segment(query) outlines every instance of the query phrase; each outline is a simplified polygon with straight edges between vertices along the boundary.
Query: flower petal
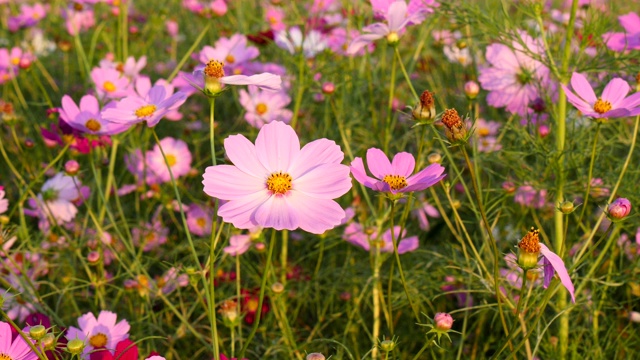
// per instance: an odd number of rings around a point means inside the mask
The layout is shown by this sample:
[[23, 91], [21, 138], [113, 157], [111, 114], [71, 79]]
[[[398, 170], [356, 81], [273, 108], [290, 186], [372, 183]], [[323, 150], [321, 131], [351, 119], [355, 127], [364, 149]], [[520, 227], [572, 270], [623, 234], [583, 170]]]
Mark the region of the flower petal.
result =
[[296, 230], [299, 226], [299, 221], [297, 211], [297, 209], [289, 206], [287, 198], [295, 195], [291, 192], [284, 195], [277, 195], [271, 196], [262, 204], [256, 209], [253, 217], [257, 225], [267, 228], [273, 228], [277, 230]]
[[[546, 245], [541, 243], [540, 245], [541, 247], [540, 253], [546, 260], [553, 269], [557, 273], [560, 280], [563, 285], [569, 292], [571, 296], [573, 304], [575, 301], [574, 286], [563, 261], [560, 257], [551, 251]], [[547, 287], [551, 279], [549, 277], [549, 282], [547, 281], [548, 275], [547, 266], [545, 263], [545, 287]]]
[[223, 218], [224, 221], [232, 224], [239, 229], [249, 229], [255, 227], [257, 224], [254, 219], [254, 214], [257, 208], [261, 205], [271, 196], [267, 190], [265, 190], [244, 197], [239, 199], [230, 201], [224, 204], [219, 208], [218, 215]]
[[624, 99], [629, 92], [630, 88], [627, 82], [619, 78], [613, 78], [607, 85], [603, 91], [602, 98], [604, 100], [609, 101], [614, 109], [618, 106], [620, 102]]
[[282, 81], [280, 76], [274, 74], [268, 73], [262, 73], [250, 76], [242, 75], [237, 75], [227, 76], [220, 78], [220, 82], [224, 84], [233, 85], [253, 85], [257, 86], [261, 88], [272, 90], [280, 90]]
[[375, 177], [379, 179], [383, 179], [387, 175], [396, 175], [393, 173], [393, 169], [389, 160], [382, 150], [375, 148], [370, 148], [367, 152], [367, 164], [370, 171]]
[[312, 197], [300, 192], [293, 190], [291, 196], [285, 197], [290, 209], [294, 210], [297, 217], [299, 227], [303, 230], [315, 234], [321, 234], [328, 230], [340, 225], [342, 220], [345, 216], [345, 213], [338, 203], [329, 199], [323, 199]]
[[238, 167], [230, 165], [219, 165], [207, 167], [203, 176], [204, 192], [208, 195], [219, 199], [228, 200], [239, 200], [252, 195], [258, 192], [266, 191], [266, 182], [262, 179], [243, 172]]
[[404, 152], [400, 152], [395, 155], [392, 162], [392, 171], [394, 175], [399, 175], [407, 177], [413, 173], [415, 166], [415, 161], [414, 157], [410, 153]]
[[300, 178], [294, 178], [293, 183], [293, 189], [301, 192], [310, 197], [328, 199], [333, 199], [341, 196], [351, 189], [351, 177], [349, 176], [350, 168], [341, 164], [322, 164], [315, 167], [311, 170], [307, 172]]
[[340, 164], [344, 158], [344, 154], [339, 147], [334, 141], [322, 138], [311, 142], [302, 147], [298, 155], [289, 168], [289, 174], [295, 179], [301, 176], [319, 164], [329, 163]]
[[283, 123], [278, 121], [274, 121], [262, 127], [256, 139], [255, 145], [257, 156], [264, 167], [271, 173], [279, 171], [287, 172], [292, 162], [297, 158], [300, 151], [300, 145], [298, 137], [292, 127]]
[[580, 74], [581, 73], [574, 72], [571, 79], [571, 83], [573, 90], [576, 94], [587, 102], [592, 104], [596, 102], [597, 98], [594, 92], [592, 87], [584, 75]]
[[363, 158], [357, 157], [352, 161], [350, 168], [351, 172], [355, 179], [363, 185], [369, 188], [374, 189], [375, 184], [379, 182], [379, 180], [369, 177], [366, 173], [362, 159]]
[[435, 163], [437, 164], [432, 164], [418, 173], [408, 178], [407, 181], [408, 186], [400, 190], [400, 192], [404, 192], [417, 191], [423, 190], [435, 184], [444, 178], [447, 175], [442, 173], [446, 170], [442, 165]]
[[224, 146], [227, 156], [236, 167], [245, 173], [252, 175], [258, 178], [268, 178], [269, 172], [262, 164], [258, 158], [256, 151], [255, 145], [248, 140], [245, 136], [239, 134], [237, 135], [231, 135], [224, 140]]
[[407, 4], [404, 0], [402, 1], [396, 1], [392, 3], [389, 7], [388, 12], [386, 16], [390, 31], [396, 31], [400, 30], [403, 26], [402, 25], [406, 17], [407, 13]]

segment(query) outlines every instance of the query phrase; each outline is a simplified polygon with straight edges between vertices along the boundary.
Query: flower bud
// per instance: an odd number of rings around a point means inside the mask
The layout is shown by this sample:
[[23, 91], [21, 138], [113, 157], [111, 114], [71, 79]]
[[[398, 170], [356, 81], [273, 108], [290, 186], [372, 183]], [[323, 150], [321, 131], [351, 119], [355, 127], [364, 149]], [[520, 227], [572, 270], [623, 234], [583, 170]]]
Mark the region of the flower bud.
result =
[[66, 162], [64, 167], [65, 169], [66, 174], [70, 176], [73, 176], [77, 174], [79, 170], [79, 163], [75, 160], [70, 160]]
[[67, 344], [67, 351], [73, 355], [81, 355], [85, 347], [85, 344], [83, 340], [77, 339], [71, 339]]
[[532, 269], [537, 267], [538, 263], [538, 258], [540, 253], [541, 247], [539, 241], [539, 230], [535, 229], [532, 227], [528, 233], [521, 240], [518, 245], [519, 248], [517, 261], [519, 266], [524, 270]]
[[451, 143], [457, 143], [466, 142], [467, 138], [467, 128], [455, 109], [447, 109], [442, 116], [441, 120], [445, 128], [445, 134]]
[[423, 122], [428, 122], [434, 119], [436, 115], [435, 104], [432, 91], [424, 90], [420, 97], [420, 103], [413, 109], [412, 113], [413, 117], [416, 121]]
[[43, 339], [47, 332], [46, 328], [42, 325], [34, 325], [36, 326], [31, 326], [29, 329], [29, 336], [33, 339], [37, 341]]
[[265, 243], [259, 242], [255, 244], [254, 247], [256, 250], [257, 251], [260, 253], [264, 252], [266, 249]]
[[380, 342], [380, 349], [385, 352], [390, 352], [394, 350], [397, 344], [395, 341], [391, 340], [382, 340], [384, 341]]
[[276, 282], [272, 284], [271, 289], [274, 294], [279, 294], [283, 292], [285, 288], [283, 284], [279, 282]]
[[99, 252], [96, 251], [92, 251], [88, 253], [87, 257], [87, 261], [92, 265], [93, 265], [97, 264], [100, 259], [100, 255]]
[[608, 215], [611, 220], [620, 220], [628, 216], [631, 210], [631, 204], [629, 200], [625, 198], [618, 198], [608, 205], [607, 211]]
[[398, 43], [399, 39], [399, 35], [394, 30], [387, 35], [387, 41], [389, 45], [394, 45]]
[[510, 181], [504, 181], [502, 185], [502, 189], [505, 190], [506, 193], [510, 194], [515, 192], [516, 191], [516, 187], [514, 183]]
[[42, 345], [44, 346], [45, 350], [52, 350], [56, 347], [57, 341], [56, 336], [51, 333], [47, 333], [41, 340]]
[[322, 93], [326, 95], [330, 95], [334, 93], [335, 91], [335, 85], [331, 82], [324, 82], [322, 86]]
[[563, 201], [558, 209], [564, 214], [569, 214], [574, 211], [575, 207], [573, 203], [574, 202], [567, 201]]
[[428, 155], [427, 159], [430, 164], [439, 163], [441, 163], [442, 159], [442, 156], [438, 153], [433, 153]]
[[549, 135], [550, 131], [550, 129], [548, 125], [540, 125], [538, 128], [538, 133], [541, 138], [544, 138]]
[[435, 326], [437, 330], [444, 331], [448, 331], [450, 330], [452, 326], [454, 321], [451, 315], [447, 313], [436, 313], [434, 317]]
[[324, 360], [326, 359], [324, 355], [320, 353], [310, 353], [306, 356], [306, 360]]
[[479, 84], [475, 81], [469, 81], [464, 84], [464, 89], [466, 96], [470, 99], [475, 99], [479, 93], [480, 89]]
[[234, 327], [238, 325], [240, 318], [237, 309], [237, 302], [233, 300], [226, 300], [222, 302], [218, 311], [221, 314], [224, 324], [229, 327]]
[[33, 148], [35, 145], [35, 143], [33, 139], [28, 138], [24, 140], [24, 144], [26, 148]]

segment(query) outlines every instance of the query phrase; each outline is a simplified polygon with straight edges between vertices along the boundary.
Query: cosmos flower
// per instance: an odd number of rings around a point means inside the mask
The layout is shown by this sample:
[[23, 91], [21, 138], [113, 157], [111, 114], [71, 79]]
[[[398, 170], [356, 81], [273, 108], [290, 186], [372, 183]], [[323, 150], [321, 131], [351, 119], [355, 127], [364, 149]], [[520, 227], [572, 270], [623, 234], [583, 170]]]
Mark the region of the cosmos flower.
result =
[[105, 348], [113, 355], [117, 344], [129, 337], [128, 333], [131, 327], [126, 320], [122, 320], [116, 323], [117, 315], [110, 311], [102, 310], [97, 318], [91, 313], [86, 313], [78, 318], [78, 324], [80, 328], [70, 326], [65, 336], [68, 340], [79, 339], [85, 342], [85, 347], [83, 353], [84, 359], [88, 359], [92, 350], [100, 348]]
[[361, 157], [356, 157], [351, 164], [351, 171], [355, 179], [365, 186], [376, 191], [389, 192], [393, 194], [424, 190], [438, 182], [446, 176], [444, 167], [439, 164], [432, 164], [416, 174], [411, 175], [415, 168], [415, 160], [412, 154], [404, 152], [396, 154], [391, 162], [381, 150], [376, 148], [370, 148], [367, 152], [367, 164], [370, 171], [376, 178], [368, 177]]
[[262, 126], [254, 145], [242, 135], [234, 135], [225, 139], [224, 146], [228, 157], [234, 165], [220, 165], [207, 168], [203, 177], [204, 192], [213, 197], [229, 201], [220, 207], [218, 215], [238, 228], [247, 229], [257, 226], [269, 228], [294, 230], [298, 228], [313, 233], [320, 234], [338, 225], [345, 216], [344, 210], [332, 199], [342, 196], [352, 187], [348, 167], [341, 164], [344, 154], [335, 142], [325, 139], [319, 139], [308, 144], [301, 149], [298, 137], [292, 127], [281, 122], [273, 122]]
[[246, 36], [241, 34], [235, 34], [228, 38], [222, 37], [215, 43], [215, 47], [208, 46], [204, 46], [199, 55], [200, 62], [206, 64], [212, 60], [217, 60], [224, 63], [224, 69], [225, 73], [230, 73], [235, 75], [244, 74], [243, 66], [258, 57], [260, 53], [256, 47], [248, 46], [248, 41]]
[[630, 87], [627, 82], [619, 78], [612, 79], [605, 87], [600, 97], [596, 97], [594, 90], [584, 75], [574, 72], [571, 79], [572, 92], [567, 86], [563, 85], [562, 86], [567, 96], [568, 101], [581, 111], [583, 115], [595, 118], [609, 118], [626, 117], [633, 113], [637, 106], [640, 105], [640, 93], [634, 93], [633, 95], [626, 97], [630, 90]]
[[20, 336], [17, 336], [12, 342], [12, 329], [10, 324], [5, 322], [0, 322], [0, 355], [2, 359], [15, 360], [37, 360], [38, 356], [31, 349], [24, 339]]
[[[128, 125], [115, 123], [104, 120], [101, 115], [101, 110], [97, 99], [92, 95], [86, 95], [81, 98], [79, 108], [69, 95], [64, 95], [62, 99], [62, 107], [60, 111], [60, 117], [70, 126], [79, 131], [90, 134], [101, 135], [112, 135], [120, 133], [128, 129]], [[108, 104], [105, 109], [110, 107]]]
[[[147, 169], [152, 171], [160, 182], [170, 182], [172, 173], [174, 180], [188, 174], [191, 168], [192, 156], [187, 145], [184, 141], [170, 137], [161, 139], [159, 146], [157, 143], [152, 150], [146, 154]], [[167, 162], [171, 170], [171, 175], [167, 166]], [[164, 151], [164, 158], [161, 152]]]
[[624, 32], [611, 32], [605, 33], [602, 37], [609, 49], [620, 52], [630, 50], [640, 50], [640, 16], [633, 12], [629, 13], [618, 17], [620, 24], [624, 29]]
[[5, 194], [4, 187], [2, 186], [0, 186], [0, 214], [2, 214], [6, 212], [8, 208], [9, 203], [8, 199], [5, 198]]
[[292, 55], [300, 51], [301, 51], [306, 58], [312, 58], [319, 53], [325, 50], [327, 46], [327, 44], [322, 33], [315, 30], [311, 30], [305, 34], [301, 31], [299, 27], [294, 26], [288, 30], [283, 30], [276, 33], [274, 41], [279, 47], [285, 49]]
[[[353, 222], [346, 227], [342, 236], [344, 240], [369, 251], [372, 244], [379, 241], [380, 252], [387, 253], [394, 253], [394, 248], [391, 229], [389, 229], [383, 233], [378, 241], [378, 233], [375, 229], [371, 232], [365, 232], [363, 225]], [[401, 226], [395, 226], [393, 235], [398, 243], [398, 254], [402, 254], [416, 250], [420, 244], [417, 236], [405, 237], [406, 233], [406, 229], [401, 233]]]
[[250, 76], [242, 75], [237, 75], [225, 76], [223, 65], [220, 61], [214, 60], [210, 60], [205, 67], [195, 70], [190, 78], [184, 78], [194, 86], [208, 95], [216, 95], [222, 91], [224, 85], [254, 85], [260, 88], [272, 90], [281, 90], [282, 80], [280, 76], [269, 73], [262, 73]]
[[62, 173], [57, 173], [55, 176], [45, 182], [38, 197], [37, 203], [43, 214], [49, 216], [59, 223], [71, 221], [75, 217], [77, 210], [74, 202], [80, 199], [82, 195], [80, 191], [81, 185], [80, 181], [74, 177], [67, 176]]
[[101, 68], [97, 67], [91, 70], [91, 78], [95, 85], [97, 94], [99, 98], [103, 98], [116, 99], [125, 96], [129, 93], [129, 78], [124, 76], [117, 70], [113, 68]]
[[240, 90], [239, 95], [239, 101], [246, 111], [245, 118], [250, 125], [259, 129], [265, 124], [274, 121], [280, 121], [289, 123], [293, 115], [292, 111], [285, 107], [291, 102], [291, 98], [284, 92], [276, 92], [260, 91], [257, 87], [249, 85], [248, 92], [244, 90]]
[[195, 204], [190, 204], [187, 213], [187, 225], [191, 233], [201, 237], [211, 234], [213, 213], [209, 209]]
[[180, 91], [173, 94], [168, 94], [166, 88], [161, 85], [155, 85], [149, 90], [147, 95], [143, 97], [136, 95], [131, 95], [117, 102], [115, 106], [104, 110], [102, 113], [103, 118], [113, 123], [132, 125], [141, 122], [146, 121], [148, 127], [153, 127], [158, 124], [161, 119], [177, 105], [185, 101], [186, 95]]

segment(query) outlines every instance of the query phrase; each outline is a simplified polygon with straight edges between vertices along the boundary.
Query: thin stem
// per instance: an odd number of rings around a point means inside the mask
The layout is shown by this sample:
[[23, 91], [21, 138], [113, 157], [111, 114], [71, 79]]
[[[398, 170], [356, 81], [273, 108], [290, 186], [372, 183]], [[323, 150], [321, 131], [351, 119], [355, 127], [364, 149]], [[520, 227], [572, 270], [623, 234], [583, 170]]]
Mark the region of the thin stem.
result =
[[380, 312], [381, 308], [380, 303], [380, 293], [379, 289], [380, 277], [380, 247], [377, 243], [377, 238], [374, 247], [374, 258], [373, 281], [372, 293], [373, 299], [373, 315], [374, 319], [372, 331], [372, 341], [374, 345], [371, 351], [371, 356], [373, 360], [377, 359], [378, 355], [378, 350], [376, 344], [377, 340], [379, 336], [380, 328]]
[[597, 121], [596, 130], [594, 137], [591, 155], [589, 170], [588, 169], [587, 187], [584, 199], [580, 216], [577, 223], [581, 223], [586, 210], [590, 194], [591, 186], [591, 182], [595, 160], [596, 154], [596, 148], [599, 136], [601, 126], [601, 122]]
[[47, 357], [37, 349], [37, 348], [33, 343], [30, 337], [25, 334], [15, 323], [0, 306], [0, 313], [18, 333], [27, 344], [33, 352], [37, 355], [40, 360], [47, 360]]
[[[398, 240], [395, 235], [394, 226], [395, 205], [395, 201], [391, 201], [390, 226], [390, 230], [393, 244], [394, 248], [394, 253], [404, 290], [411, 308], [417, 321], [420, 321], [419, 313], [414, 305], [407, 286], [406, 281], [400, 259], [398, 251]], [[398, 237], [402, 237], [401, 232]]]
[[383, 142], [383, 148], [385, 153], [388, 152], [389, 136], [390, 129], [391, 125], [392, 113], [395, 90], [396, 73], [397, 61], [394, 55], [392, 62], [392, 67], [391, 74], [389, 95], [387, 113], [386, 121], [384, 125]]
[[400, 63], [401, 70], [410, 89], [415, 98], [419, 101], [420, 99], [418, 94], [413, 86], [410, 78], [403, 63], [397, 46], [395, 46], [394, 49], [399, 65]]
[[209, 98], [210, 108], [210, 131], [209, 136], [211, 152], [212, 162], [215, 167], [217, 164], [216, 158], [215, 143], [214, 144], [215, 136], [215, 100], [214, 96]]

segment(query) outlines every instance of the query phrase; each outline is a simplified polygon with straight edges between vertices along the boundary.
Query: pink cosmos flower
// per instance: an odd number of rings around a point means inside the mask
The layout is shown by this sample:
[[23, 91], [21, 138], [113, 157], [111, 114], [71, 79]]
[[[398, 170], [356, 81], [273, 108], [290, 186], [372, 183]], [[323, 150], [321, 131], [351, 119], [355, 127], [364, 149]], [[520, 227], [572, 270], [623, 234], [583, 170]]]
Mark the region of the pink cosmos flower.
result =
[[391, 162], [381, 150], [376, 148], [370, 148], [367, 152], [367, 163], [370, 171], [376, 178], [369, 177], [366, 173], [362, 158], [356, 157], [351, 164], [351, 171], [355, 179], [365, 186], [376, 191], [389, 192], [393, 194], [424, 190], [438, 182], [446, 176], [444, 167], [439, 164], [432, 164], [415, 175], [411, 175], [415, 168], [415, 160], [412, 154], [404, 152], [396, 154]]
[[99, 98], [103, 98], [116, 99], [128, 95], [129, 91], [129, 79], [121, 75], [121, 73], [115, 69], [111, 68], [100, 68], [96, 67], [91, 72], [91, 77], [96, 87], [96, 91]]
[[640, 16], [633, 12], [618, 17], [621, 26], [624, 28], [625, 32], [608, 32], [603, 35], [603, 39], [611, 50], [620, 52], [630, 50], [640, 50]]
[[60, 113], [60, 117], [68, 124], [72, 127], [82, 132], [98, 135], [111, 135], [120, 133], [128, 129], [128, 125], [119, 124], [107, 121], [102, 118], [99, 104], [97, 99], [92, 95], [86, 95], [82, 97], [79, 108], [69, 95], [64, 95], [62, 99], [62, 107]]
[[514, 198], [515, 202], [524, 206], [533, 208], [538, 209], [543, 208], [547, 204], [546, 199], [547, 191], [546, 189], [536, 190], [532, 185], [526, 184], [517, 188]]
[[266, 10], [264, 16], [272, 31], [276, 32], [281, 31], [286, 29], [286, 25], [282, 22], [285, 16], [284, 10], [278, 7], [269, 6]]
[[228, 157], [235, 165], [220, 165], [207, 168], [203, 177], [204, 192], [213, 197], [229, 201], [220, 207], [218, 215], [238, 228], [247, 229], [257, 226], [293, 230], [300, 228], [305, 231], [320, 234], [338, 225], [345, 216], [345, 212], [333, 199], [346, 193], [351, 187], [348, 167], [340, 164], [344, 156], [338, 145], [328, 139], [319, 139], [308, 144], [301, 149], [298, 137], [290, 126], [278, 121], [264, 125], [261, 129], [254, 145], [242, 135], [229, 136], [224, 145]]
[[543, 257], [544, 285], [545, 290], [550, 283], [555, 273], [557, 273], [562, 284], [570, 293], [573, 303], [575, 303], [574, 287], [565, 265], [562, 259], [548, 248], [545, 244], [540, 243], [541, 248], [540, 253]]
[[147, 155], [146, 160], [148, 165], [148, 169], [151, 169], [157, 178], [162, 182], [171, 182], [171, 175], [167, 167], [166, 163], [168, 163], [174, 178], [177, 179], [189, 173], [191, 168], [192, 156], [187, 145], [184, 141], [170, 137], [160, 140], [160, 145], [164, 153], [165, 157], [162, 156], [162, 152], [157, 143]]
[[500, 122], [492, 121], [487, 121], [479, 117], [474, 124], [474, 141], [477, 141], [478, 151], [483, 152], [492, 152], [500, 150], [503, 147], [497, 141], [498, 132], [501, 126]]
[[76, 10], [72, 4], [63, 12], [63, 16], [66, 20], [66, 28], [69, 35], [74, 36], [82, 32], [86, 31], [95, 25], [95, 21], [94, 12], [92, 8], [84, 6], [81, 10]]
[[300, 51], [301, 51], [306, 58], [312, 58], [319, 53], [325, 50], [327, 46], [326, 41], [322, 33], [316, 30], [311, 30], [305, 34], [301, 31], [299, 27], [294, 26], [288, 30], [283, 30], [276, 33], [274, 41], [279, 47], [286, 50], [293, 55]]
[[199, 55], [200, 62], [206, 64], [213, 59], [224, 63], [224, 71], [235, 75], [244, 74], [243, 65], [252, 61], [259, 56], [259, 51], [256, 47], [248, 46], [248, 42], [247, 37], [241, 34], [235, 34], [228, 38], [222, 37], [215, 43], [215, 47], [205, 46]]
[[272, 92], [262, 91], [254, 86], [248, 86], [248, 92], [240, 89], [239, 96], [239, 101], [246, 111], [245, 118], [250, 125], [259, 129], [265, 124], [274, 121], [281, 121], [287, 123], [291, 120], [293, 114], [291, 110], [285, 108], [291, 102], [291, 98], [284, 92]]
[[242, 254], [246, 252], [251, 246], [252, 241], [251, 240], [251, 236], [247, 234], [237, 234], [231, 236], [229, 240], [229, 246], [225, 247], [223, 251], [231, 256], [237, 256]]
[[85, 359], [89, 358], [92, 350], [100, 348], [105, 348], [113, 355], [117, 344], [129, 337], [128, 333], [130, 326], [126, 320], [122, 320], [116, 323], [117, 315], [112, 312], [102, 310], [97, 318], [91, 313], [87, 313], [78, 318], [79, 329], [73, 326], [69, 327], [65, 336], [68, 340], [79, 339], [85, 341], [85, 347], [83, 353]]
[[397, 42], [401, 34], [408, 25], [419, 22], [423, 19], [423, 15], [420, 11], [412, 13], [408, 11], [407, 4], [403, 0], [392, 2], [384, 14], [384, 18], [387, 23], [375, 23], [367, 26], [362, 30], [367, 33], [356, 38], [349, 46], [347, 53], [351, 55], [356, 53], [363, 47], [376, 40], [386, 37], [388, 42], [393, 43]]
[[38, 355], [34, 353], [24, 339], [20, 336], [18, 336], [12, 341], [13, 336], [12, 332], [12, 328], [10, 324], [5, 322], [0, 322], [0, 355], [2, 355], [8, 359], [13, 360], [38, 360]]
[[148, 252], [159, 247], [167, 242], [169, 229], [163, 226], [157, 213], [153, 218], [151, 223], [148, 223], [138, 228], [133, 228], [132, 233], [133, 241], [136, 246], [141, 246], [144, 252]]
[[195, 204], [190, 204], [187, 213], [187, 224], [190, 232], [198, 236], [206, 236], [211, 234], [213, 213], [209, 209]]
[[1, 214], [5, 213], [8, 209], [9, 202], [8, 199], [5, 198], [5, 194], [4, 187], [2, 186], [0, 186], [0, 214]]
[[422, 201], [422, 202], [417, 209], [412, 210], [412, 215], [417, 218], [419, 225], [420, 229], [424, 231], [429, 231], [430, 228], [429, 217], [434, 218], [440, 218], [440, 214], [438, 210], [433, 206], [426, 201]]
[[595, 118], [608, 118], [625, 117], [631, 114], [635, 114], [636, 108], [640, 103], [640, 92], [627, 97], [630, 87], [627, 82], [619, 78], [615, 78], [610, 81], [604, 89], [601, 97], [596, 97], [592, 87], [584, 75], [574, 72], [571, 79], [571, 84], [573, 92], [569, 90], [567, 86], [563, 85], [562, 86], [567, 96], [568, 101], [581, 111], [583, 115]]
[[631, 211], [631, 204], [629, 200], [625, 198], [616, 198], [612, 203], [608, 205], [607, 210], [608, 216], [609, 214], [610, 219], [614, 219], [619, 220], [624, 218], [628, 216]]
[[[364, 231], [364, 227], [360, 224], [354, 222], [348, 225], [344, 230], [343, 239], [357, 246], [361, 247], [365, 250], [369, 251], [371, 247], [371, 242], [376, 241], [378, 237], [377, 229], [370, 234]], [[398, 243], [398, 254], [402, 254], [416, 250], [419, 246], [419, 241], [417, 236], [405, 237], [406, 233], [406, 228], [400, 235], [401, 226], [395, 226], [393, 235]], [[381, 237], [382, 244], [380, 246], [380, 252], [387, 253], [394, 253], [394, 248], [391, 230], [389, 228]]]
[[67, 176], [62, 173], [57, 173], [55, 176], [45, 182], [38, 197], [37, 203], [41, 211], [42, 217], [48, 218], [49, 216], [59, 223], [71, 221], [77, 213], [77, 209], [74, 202], [80, 199], [82, 195], [80, 191], [81, 185], [80, 181], [76, 178]]
[[[146, 76], [139, 76], [135, 81], [135, 90], [139, 97], [143, 98], [147, 97], [152, 86], [157, 86], [159, 85], [165, 87], [165, 99], [169, 98], [175, 91], [176, 86], [168, 82], [164, 79], [159, 79], [152, 85], [150, 78]], [[173, 121], [181, 120], [183, 116], [180, 112], [179, 109], [189, 95], [185, 93], [185, 99], [177, 102], [173, 105], [169, 107], [169, 111], [165, 115], [165, 119]]]
[[216, 60], [210, 60], [205, 67], [198, 69], [194, 71], [191, 78], [185, 78], [201, 91], [206, 91], [214, 93], [219, 93], [224, 85], [254, 85], [262, 89], [277, 90], [281, 89], [282, 80], [280, 76], [272, 74], [267, 72], [249, 76], [243, 75], [237, 75], [225, 76], [225, 74], [222, 63]]
[[186, 96], [183, 92], [178, 92], [174, 94], [168, 94], [166, 88], [161, 85], [155, 85], [149, 90], [147, 95], [143, 97], [136, 95], [131, 95], [117, 102], [115, 106], [107, 109], [102, 112], [102, 117], [108, 121], [120, 124], [132, 125], [141, 122], [146, 121], [148, 127], [152, 127], [158, 124], [161, 119], [169, 112], [175, 109], [177, 105], [182, 103], [186, 100]]
[[[440, 5], [434, 0], [410, 0], [406, 10], [410, 14], [422, 13], [421, 14], [433, 13], [434, 9], [432, 9]], [[384, 19], [389, 10], [390, 5], [396, 1], [400, 1], [405, 2], [404, 0], [370, 0], [372, 7], [373, 12], [375, 17], [379, 19]], [[415, 20], [414, 24], [418, 24], [425, 19], [421, 17]]]
[[517, 41], [512, 42], [511, 47], [503, 44], [493, 44], [487, 47], [486, 52], [487, 66], [481, 67], [478, 79], [484, 89], [489, 91], [487, 98], [489, 105], [496, 107], [506, 107], [506, 110], [523, 116], [530, 112], [529, 106], [532, 102], [541, 97], [540, 89], [547, 89], [552, 88], [549, 76], [549, 69], [540, 62], [527, 55], [526, 50], [528, 50], [542, 55], [543, 51], [539, 41], [535, 40], [525, 33], [518, 34], [524, 43], [525, 47]]

